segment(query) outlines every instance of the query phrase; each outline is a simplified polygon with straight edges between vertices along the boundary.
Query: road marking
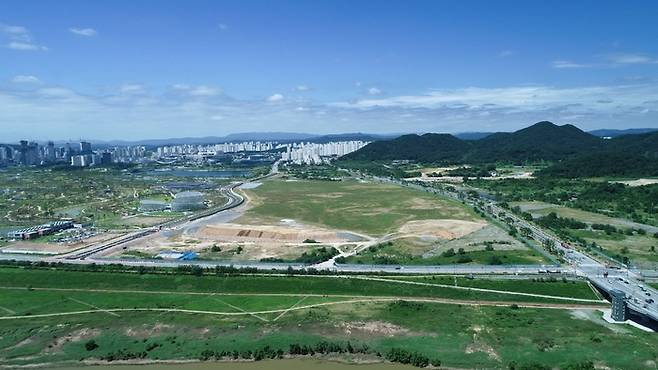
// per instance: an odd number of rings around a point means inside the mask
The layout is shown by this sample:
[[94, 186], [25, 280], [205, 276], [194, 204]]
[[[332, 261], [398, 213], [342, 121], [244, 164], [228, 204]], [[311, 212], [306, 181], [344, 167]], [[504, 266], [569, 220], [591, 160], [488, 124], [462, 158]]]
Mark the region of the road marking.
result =
[[293, 309], [299, 304], [307, 298], [308, 298], [308, 296], [304, 296], [294, 304], [280, 314], [275, 318], [271, 321], [276, 321], [287, 313], [291, 310]]
[[108, 314], [116, 317], [120, 317], [121, 316], [109, 310], [103, 309], [99, 307], [82, 301], [69, 297], [68, 298], [68, 299], [75, 302], [89, 307], [94, 308], [100, 311], [104, 312]]

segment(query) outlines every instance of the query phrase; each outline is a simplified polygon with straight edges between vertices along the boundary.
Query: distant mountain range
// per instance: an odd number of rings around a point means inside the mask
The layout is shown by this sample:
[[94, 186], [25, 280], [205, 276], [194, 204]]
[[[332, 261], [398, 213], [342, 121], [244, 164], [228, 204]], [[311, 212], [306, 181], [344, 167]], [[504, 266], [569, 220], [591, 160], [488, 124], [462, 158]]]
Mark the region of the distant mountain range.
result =
[[601, 129], [589, 131], [590, 134], [600, 137], [608, 137], [612, 138], [624, 135], [635, 134], [641, 134], [653, 132], [658, 130], [658, 128], [634, 128], [630, 129], [625, 129], [621, 130], [617, 129]]
[[[281, 143], [304, 141], [319, 143], [334, 141], [348, 141], [352, 140], [371, 141], [379, 141], [392, 139], [409, 134], [404, 133], [390, 134], [344, 133], [320, 135], [315, 134], [288, 132], [246, 132], [244, 133], [236, 133], [223, 136], [189, 137], [158, 139], [128, 140], [88, 140], [97, 147], [143, 145], [147, 146], [182, 145], [198, 145], [228, 142], [253, 141], [276, 141]], [[593, 135], [599, 137], [616, 137], [631, 134], [638, 134], [658, 131], [658, 128], [634, 128], [625, 130], [609, 129], [601, 129], [588, 132]], [[472, 141], [479, 140], [498, 133], [490, 132], [464, 132], [451, 135], [465, 141]], [[76, 140], [58, 140], [54, 142], [59, 145], [68, 142], [76, 142]], [[3, 143], [7, 145], [12, 145], [17, 143]]]
[[317, 143], [324, 143], [332, 141], [350, 141], [354, 140], [371, 141], [391, 139], [398, 136], [397, 134], [381, 135], [358, 133], [351, 133], [320, 135], [316, 135], [304, 133], [278, 132], [248, 132], [246, 133], [237, 133], [224, 136], [192, 137], [161, 139], [151, 139], [132, 141], [123, 141], [119, 140], [107, 141], [90, 141], [97, 146], [125, 146], [136, 145], [153, 146], [178, 145], [203, 145], [227, 142], [258, 141], [294, 142], [305, 141]]
[[[630, 129], [601, 129], [586, 131], [590, 134], [598, 137], [607, 138], [612, 138], [624, 135], [649, 133], [651, 132], [658, 131], [658, 128], [632, 128]], [[466, 132], [462, 133], [458, 133], [453, 135], [463, 140], [478, 140], [494, 134], [494, 132]]]
[[[547, 121], [543, 121], [526, 128], [510, 133], [496, 133], [485, 135], [479, 139], [463, 139], [447, 134], [404, 135], [392, 140], [374, 142], [357, 151], [342, 157], [342, 161], [410, 160], [427, 163], [469, 163], [476, 164], [501, 162], [517, 164], [535, 163], [545, 161], [555, 164], [543, 173], [558, 176], [573, 176], [580, 173], [586, 173], [587, 168], [580, 171], [580, 167], [588, 167], [587, 163], [597, 164], [590, 167], [597, 170], [588, 171], [588, 176], [605, 176], [609, 172], [607, 168], [615, 168], [613, 172], [617, 175], [655, 174], [653, 168], [658, 168], [653, 162], [658, 162], [658, 131], [639, 134], [626, 134], [608, 140], [583, 131], [572, 125], [559, 126]], [[605, 161], [622, 157], [633, 158], [625, 161], [629, 168], [625, 169], [615, 163], [606, 166]]]

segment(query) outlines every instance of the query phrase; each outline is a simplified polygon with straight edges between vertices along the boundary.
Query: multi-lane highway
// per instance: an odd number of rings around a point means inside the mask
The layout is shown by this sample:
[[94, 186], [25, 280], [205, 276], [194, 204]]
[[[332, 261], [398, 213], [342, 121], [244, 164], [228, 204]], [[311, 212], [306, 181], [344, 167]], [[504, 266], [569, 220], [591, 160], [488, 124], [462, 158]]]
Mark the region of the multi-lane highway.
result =
[[[658, 321], [658, 291], [643, 283], [641, 274], [623, 265], [619, 268], [611, 267], [572, 247], [556, 236], [532, 223], [517, 216], [513, 213], [499, 206], [493, 199], [475, 199], [469, 198], [466, 192], [454, 192], [398, 181], [378, 178], [377, 181], [393, 182], [400, 185], [412, 187], [460, 200], [471, 206], [476, 206], [493, 218], [500, 218], [500, 214], [518, 229], [524, 228], [530, 231], [530, 237], [543, 245], [551, 245], [566, 262], [566, 266], [561, 266], [560, 271], [569, 271], [587, 279], [598, 288], [607, 293], [614, 289], [625, 292], [628, 307], [637, 313]], [[484, 206], [480, 207], [478, 202], [484, 202]]]
[[[155, 227], [140, 230], [103, 243], [56, 257], [12, 256], [0, 254], [0, 258], [8, 258], [35, 261], [55, 261], [63, 259], [70, 263], [122, 264], [136, 266], [174, 267], [186, 264], [193, 264], [205, 267], [228, 266], [266, 270], [307, 269], [311, 267], [319, 269], [328, 269], [345, 273], [380, 273], [451, 274], [504, 274], [509, 275], [548, 274], [563, 274], [584, 277], [601, 290], [607, 292], [617, 288], [626, 294], [629, 308], [640, 314], [658, 321], [658, 303], [654, 301], [658, 296], [658, 291], [641, 282], [641, 275], [625, 266], [618, 268], [612, 268], [592, 257], [571, 247], [556, 236], [502, 208], [493, 199], [471, 199], [465, 192], [444, 190], [406, 182], [379, 178], [372, 178], [377, 181], [393, 183], [403, 186], [412, 187], [461, 201], [470, 206], [476, 206], [494, 218], [503, 217], [518, 229], [526, 229], [530, 231], [530, 237], [543, 245], [550, 243], [566, 263], [561, 265], [541, 266], [494, 266], [472, 265], [426, 266], [320, 264], [311, 266], [297, 263], [274, 263], [254, 262], [238, 264], [218, 261], [196, 261], [128, 260], [106, 259], [97, 256], [101, 252], [158, 232], [163, 229], [177, 228], [194, 221], [240, 206], [245, 203], [245, 198], [234, 190], [243, 183], [239, 182], [224, 186], [219, 190], [227, 197], [227, 202], [222, 206], [161, 224]], [[249, 180], [254, 182], [278, 173], [278, 161], [273, 164], [270, 174]]]
[[[160, 231], [179, 227], [194, 221], [202, 219], [237, 207], [245, 203], [245, 198], [240, 194], [236, 192], [237, 188], [244, 184], [241, 182], [235, 182], [221, 187], [219, 191], [227, 198], [227, 202], [221, 206], [202, 211], [173, 220], [168, 221], [152, 227], [146, 228], [97, 244], [78, 250], [72, 252], [56, 256], [60, 259], [73, 260], [84, 260], [105, 251], [150, 235]], [[270, 172], [265, 175], [253, 178], [247, 181], [258, 181], [274, 175], [278, 173], [278, 169], [279, 161], [275, 161], [272, 165]]]

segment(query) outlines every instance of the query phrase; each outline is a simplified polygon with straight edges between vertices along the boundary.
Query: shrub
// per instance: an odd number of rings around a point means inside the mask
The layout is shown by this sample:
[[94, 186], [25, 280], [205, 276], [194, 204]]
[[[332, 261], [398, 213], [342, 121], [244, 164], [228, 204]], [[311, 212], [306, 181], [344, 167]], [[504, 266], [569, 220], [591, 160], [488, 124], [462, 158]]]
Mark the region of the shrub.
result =
[[94, 339], [87, 341], [85, 344], [85, 349], [88, 351], [92, 351], [98, 348], [99, 346], [95, 341]]

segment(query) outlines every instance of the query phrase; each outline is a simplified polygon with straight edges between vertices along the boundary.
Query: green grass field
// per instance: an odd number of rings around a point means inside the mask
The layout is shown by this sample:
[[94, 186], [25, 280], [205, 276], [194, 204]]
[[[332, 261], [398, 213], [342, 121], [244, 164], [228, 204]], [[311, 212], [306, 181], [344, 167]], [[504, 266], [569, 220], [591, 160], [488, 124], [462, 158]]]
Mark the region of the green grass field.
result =
[[402, 276], [398, 277], [387, 277], [388, 279], [412, 281], [436, 284], [443, 284], [479, 288], [520, 292], [542, 294], [555, 296], [572, 297], [578, 297], [596, 299], [596, 295], [587, 283], [580, 281], [569, 280], [565, 281], [558, 279], [547, 277], [541, 277], [531, 280], [507, 279], [470, 279], [462, 277], [440, 276]]
[[[305, 276], [208, 276], [198, 277], [186, 275], [139, 274], [125, 274], [98, 272], [72, 272], [0, 268], [0, 288], [32, 288], [34, 292], [39, 292], [43, 289], [104, 290], [117, 290], [123, 293], [151, 291], [172, 293], [225, 294], [253, 294], [326, 295], [432, 297], [453, 299], [521, 302], [561, 302], [554, 299], [535, 297], [525, 297], [496, 293], [467, 291], [450, 288], [402, 284], [372, 280], [363, 277]], [[585, 295], [574, 293], [573, 298], [596, 299], [591, 291]], [[56, 274], [57, 280], [51, 280]]]
[[282, 218], [294, 219], [300, 222], [375, 235], [380, 235], [395, 231], [406, 222], [411, 220], [444, 219], [479, 220], [478, 216], [458, 202], [433, 196], [421, 191], [385, 184], [350, 181], [335, 182], [329, 181], [315, 181], [301, 180], [297, 181], [269, 180], [258, 187], [247, 191], [253, 201], [254, 206], [238, 222], [249, 223], [266, 221], [271, 222], [279, 222]]
[[[145, 360], [171, 360], [198, 359], [206, 351], [244, 351], [267, 347], [287, 351], [291, 344], [313, 344], [324, 341], [368, 346], [370, 352], [361, 358], [376, 359], [376, 354], [395, 348], [417, 351], [433, 359], [439, 359], [443, 366], [465, 368], [507, 368], [510, 363], [526, 364], [535, 363], [557, 366], [590, 360], [613, 369], [650, 368], [657, 355], [658, 341], [655, 336], [630, 327], [609, 325], [593, 310], [549, 309], [459, 305], [414, 301], [414, 297], [465, 297], [479, 300], [500, 299], [505, 295], [465, 294], [461, 291], [390, 282], [328, 277], [206, 276], [150, 275], [1, 268], [0, 321], [0, 366], [41, 364], [72, 366], [80, 361], [142, 353]], [[475, 279], [458, 279], [458, 285], [570, 297], [593, 298], [591, 290], [582, 282], [543, 282]], [[454, 282], [450, 277], [422, 278], [398, 278], [432, 284], [446, 284]], [[90, 314], [43, 317], [37, 315], [96, 309]], [[380, 295], [403, 295], [411, 298], [378, 301]], [[166, 309], [209, 311], [208, 313], [172, 312]], [[147, 307], [162, 311], [133, 311], [129, 309]], [[1, 319], [28, 313], [29, 317], [20, 319]], [[122, 308], [124, 311], [100, 311], [92, 306], [104, 309]], [[85, 347], [92, 339], [97, 346], [89, 350]], [[307, 296], [314, 292], [324, 292], [317, 296]], [[145, 292], [126, 292], [139, 289]]]
[[398, 239], [380, 246], [372, 247], [363, 251], [356, 255], [345, 258], [341, 263], [358, 264], [378, 264], [423, 265], [439, 265], [454, 264], [513, 265], [545, 264], [550, 263], [546, 258], [535, 251], [531, 249], [497, 250], [490, 251], [482, 250], [475, 250], [467, 251], [463, 254], [455, 254], [451, 256], [438, 255], [425, 257], [407, 252], [404, 245], [399, 245]]
[[632, 227], [633, 222], [626, 220], [607, 216], [603, 214], [591, 212], [573, 208], [561, 206], [549, 203], [536, 201], [529, 202], [510, 202], [510, 207], [519, 206], [522, 210], [527, 211], [536, 217], [545, 216], [554, 211], [558, 216], [572, 218], [583, 222], [592, 223], [608, 224], [618, 227], [625, 228]]
[[641, 226], [630, 221], [572, 208], [560, 206], [542, 202], [512, 202], [509, 206], [519, 206], [523, 210], [532, 214], [534, 218], [545, 216], [554, 211], [560, 217], [570, 218], [590, 224], [600, 224], [611, 225], [617, 228], [620, 232], [614, 233], [607, 233], [601, 230], [568, 230], [569, 234], [583, 239], [589, 244], [594, 243], [603, 248], [606, 254], [612, 256], [624, 256], [629, 257], [632, 263], [640, 267], [654, 268], [658, 262], [658, 239], [653, 236], [654, 230], [650, 225], [645, 235], [634, 233], [630, 235], [623, 233], [630, 228], [637, 228]]

